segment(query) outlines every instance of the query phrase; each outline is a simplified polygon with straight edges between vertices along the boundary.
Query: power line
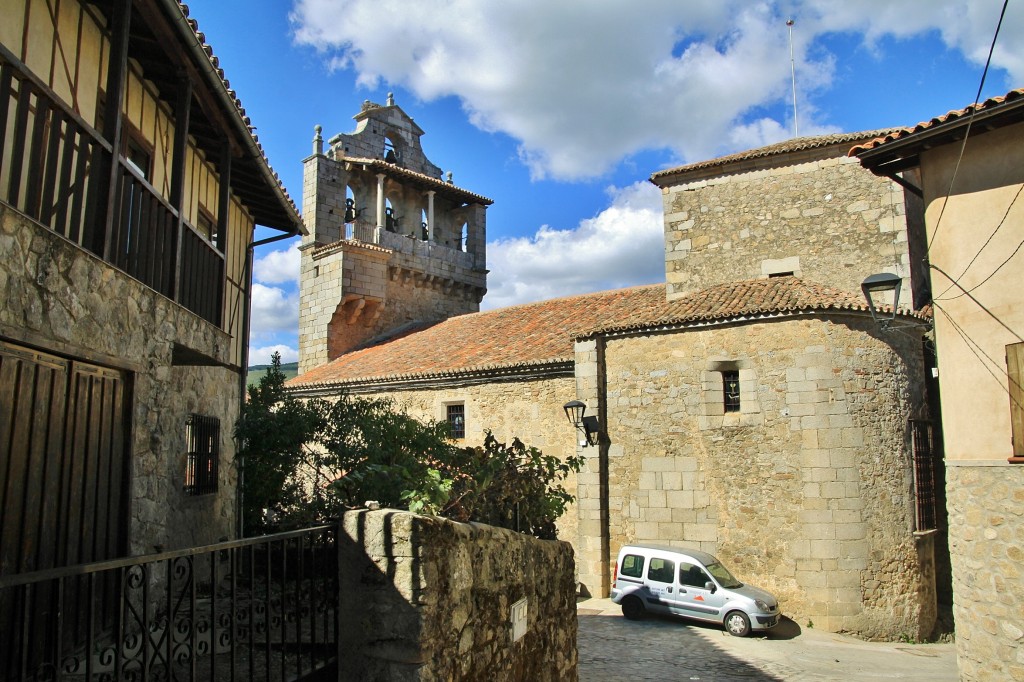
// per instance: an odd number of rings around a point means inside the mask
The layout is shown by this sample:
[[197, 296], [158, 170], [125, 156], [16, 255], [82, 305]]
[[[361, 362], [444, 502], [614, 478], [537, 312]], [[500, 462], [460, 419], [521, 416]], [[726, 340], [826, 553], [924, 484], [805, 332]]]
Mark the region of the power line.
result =
[[954, 183], [957, 176], [979, 103], [981, 97], [994, 50], [1009, 0], [1004, 1], [1000, 16], [993, 38], [974, 102], [972, 106], [959, 153], [940, 212], [931, 236], [926, 243], [926, 252], [930, 251], [931, 245], [934, 241], [942, 220], [948, 200], [952, 193]]
[[[1012, 403], [1024, 410], [1024, 405], [1018, 404], [1009, 388], [1010, 377], [1008, 373], [998, 361], [990, 357], [979, 344], [970, 337], [966, 332], [952, 317], [945, 309], [936, 303], [933, 303], [934, 307], [942, 312], [953, 328], [990, 375], [997, 383], [1002, 391], [1010, 397]], [[1005, 376], [1007, 383], [1002, 382]]]
[[[1006, 323], [993, 313], [972, 295], [971, 291], [965, 289], [948, 274], [939, 267], [931, 263], [929, 267], [943, 275], [955, 285], [963, 291], [962, 295], [966, 295], [983, 311], [1021, 342], [1024, 342], [1024, 338], [1019, 334], [1008, 326]], [[1017, 248], [1014, 253], [1024, 246], [1024, 241]], [[933, 299], [932, 304], [937, 306], [937, 301]], [[1013, 254], [1009, 257], [1012, 258]]]
[[[963, 270], [957, 279], [951, 279], [951, 284], [940, 294], [933, 299], [940, 300], [953, 300], [974, 291], [994, 276], [1024, 245], [1023, 240], [1009, 256], [991, 273], [981, 281], [973, 286], [969, 290], [965, 290], [958, 280], [963, 277], [1006, 222], [1008, 216], [1024, 189], [1024, 183], [1018, 189], [1013, 199], [1007, 208], [1002, 218], [988, 238]], [[964, 292], [946, 299], [942, 298], [955, 286], [960, 288]]]

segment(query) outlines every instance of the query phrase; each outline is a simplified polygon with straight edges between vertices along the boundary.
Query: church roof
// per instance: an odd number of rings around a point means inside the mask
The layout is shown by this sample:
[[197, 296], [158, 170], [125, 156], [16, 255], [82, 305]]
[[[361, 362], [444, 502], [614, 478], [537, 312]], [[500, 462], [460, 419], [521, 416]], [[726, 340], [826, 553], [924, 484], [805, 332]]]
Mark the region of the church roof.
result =
[[868, 312], [865, 300], [858, 295], [791, 277], [780, 277], [723, 284], [667, 302], [664, 285], [652, 285], [567, 297], [454, 317], [351, 352], [299, 376], [287, 383], [290, 389], [301, 391], [321, 387], [438, 379], [476, 375], [508, 374], [520, 370], [562, 367], [569, 371], [574, 360], [574, 340], [602, 334], [663, 330], [806, 313], [837, 311]]
[[843, 150], [835, 156], [845, 156], [850, 145], [879, 137], [893, 132], [898, 129], [881, 129], [876, 130], [794, 138], [769, 145], [712, 159], [655, 172], [650, 177], [651, 182], [661, 187], [669, 186], [675, 184], [688, 174], [709, 169], [715, 169], [743, 162], [750, 162], [761, 159], [768, 159], [792, 153], [825, 148], [843, 144]]
[[665, 305], [665, 285], [652, 285], [562, 298], [457, 316], [366, 348], [347, 353], [290, 381], [289, 388], [300, 388], [316, 384], [358, 383], [363, 380], [408, 379], [487, 371], [492, 369], [551, 365], [555, 363], [571, 363], [574, 357], [573, 342], [568, 330], [580, 326], [589, 327], [639, 315], [651, 316], [653, 310]]

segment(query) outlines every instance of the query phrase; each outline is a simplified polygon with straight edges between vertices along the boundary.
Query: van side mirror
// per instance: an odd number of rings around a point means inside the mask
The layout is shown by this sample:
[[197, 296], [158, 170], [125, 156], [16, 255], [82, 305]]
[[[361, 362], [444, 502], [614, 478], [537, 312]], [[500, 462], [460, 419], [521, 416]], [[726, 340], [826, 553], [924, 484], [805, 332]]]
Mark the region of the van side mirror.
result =
[[715, 593], [717, 588], [716, 587], [714, 583], [710, 581], [709, 581], [705, 583], [705, 589], [711, 592], [711, 593]]

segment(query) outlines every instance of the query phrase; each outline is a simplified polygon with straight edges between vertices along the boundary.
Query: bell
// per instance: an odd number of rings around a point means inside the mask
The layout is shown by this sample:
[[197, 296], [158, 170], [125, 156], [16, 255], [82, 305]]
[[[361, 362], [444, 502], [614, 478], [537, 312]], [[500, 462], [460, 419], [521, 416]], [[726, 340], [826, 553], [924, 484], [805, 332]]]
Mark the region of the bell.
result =
[[357, 216], [356, 211], [354, 205], [354, 200], [350, 198], [346, 200], [346, 204], [344, 216], [344, 223], [351, 223], [355, 222]]

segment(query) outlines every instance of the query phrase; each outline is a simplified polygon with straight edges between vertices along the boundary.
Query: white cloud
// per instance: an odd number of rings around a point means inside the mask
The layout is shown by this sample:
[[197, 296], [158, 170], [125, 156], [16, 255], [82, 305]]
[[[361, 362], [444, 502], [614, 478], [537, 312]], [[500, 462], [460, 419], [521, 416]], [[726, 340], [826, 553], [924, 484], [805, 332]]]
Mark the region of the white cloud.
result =
[[299, 240], [295, 240], [284, 250], [274, 250], [256, 259], [253, 266], [254, 280], [268, 284], [278, 284], [298, 281], [300, 266]]
[[609, 188], [610, 206], [594, 217], [583, 221], [573, 230], [556, 230], [543, 225], [534, 236], [495, 241], [488, 244], [489, 291], [481, 307], [489, 309], [561, 296], [664, 281], [664, 254], [661, 192], [657, 187], [645, 181], [622, 188]]
[[287, 332], [294, 333], [298, 326], [298, 296], [294, 293], [289, 293], [280, 288], [267, 286], [259, 283], [253, 283], [251, 301], [251, 338], [257, 342], [271, 334], [281, 332]]
[[[360, 84], [375, 86], [382, 81], [403, 86], [425, 101], [451, 95], [459, 98], [471, 121], [483, 130], [502, 131], [520, 141], [519, 155], [535, 178], [575, 179], [600, 176], [621, 159], [644, 149], [671, 149], [682, 161], [702, 159], [733, 149], [737, 140], [769, 141], [790, 127], [790, 121], [765, 121], [759, 108], [785, 102], [789, 93], [790, 60], [785, 18], [797, 16], [799, 30], [794, 33], [798, 75], [805, 103], [832, 83], [835, 58], [822, 47], [824, 36], [838, 32], [860, 33], [870, 49], [884, 36], [905, 37], [937, 30], [946, 45], [983, 64], [1001, 3], [964, 0], [794, 0], [752, 3], [747, 0], [649, 0], [637, 3], [597, 0], [585, 4], [541, 0], [410, 2], [403, 0], [296, 0], [291, 17], [297, 42], [318, 47], [335, 67], [355, 70]], [[1024, 7], [1012, 2], [993, 61], [1019, 82], [1024, 75]], [[801, 114], [801, 132], [814, 132], [813, 108]]]
[[283, 344], [278, 344], [257, 348], [250, 348], [249, 361], [249, 366], [262, 365], [269, 365], [271, 362], [271, 357], [274, 352], [280, 353], [282, 364], [298, 361], [298, 350]]

